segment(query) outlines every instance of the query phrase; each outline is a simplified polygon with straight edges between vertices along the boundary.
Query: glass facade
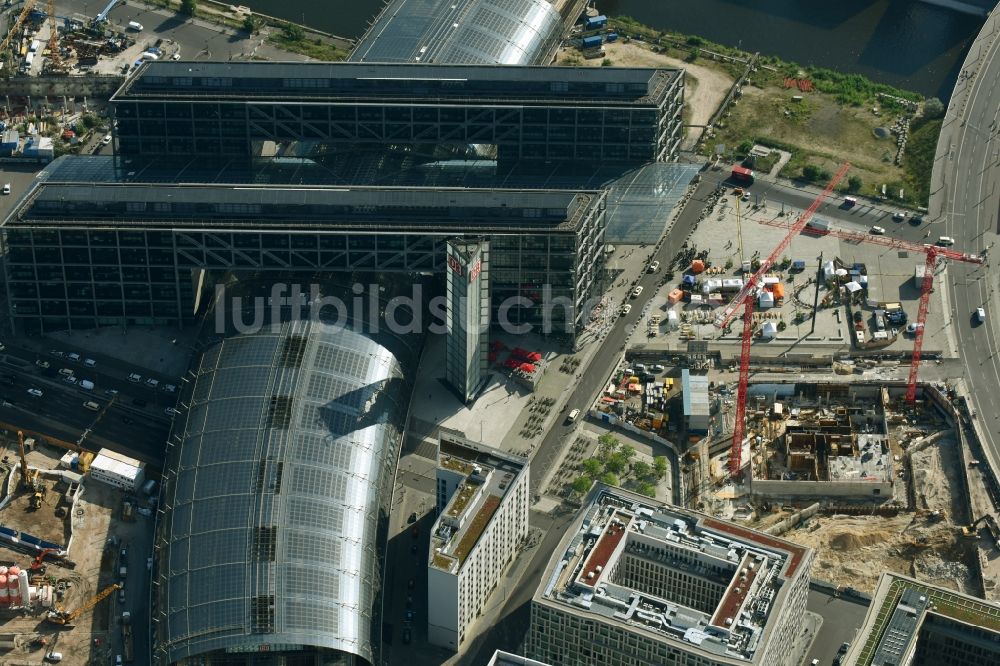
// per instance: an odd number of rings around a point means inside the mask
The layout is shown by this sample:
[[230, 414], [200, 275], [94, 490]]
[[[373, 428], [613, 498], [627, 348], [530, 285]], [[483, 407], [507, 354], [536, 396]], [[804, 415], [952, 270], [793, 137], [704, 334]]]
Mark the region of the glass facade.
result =
[[475, 241], [452, 240], [448, 242], [446, 278], [448, 307], [447, 316], [446, 379], [466, 403], [471, 403], [483, 385], [488, 368], [488, 334], [490, 319], [489, 288], [489, 243], [483, 240]]
[[382, 559], [395, 470], [409, 394], [400, 360], [379, 342], [350, 330], [315, 322], [301, 321], [268, 326], [257, 332], [229, 337], [209, 348], [191, 368], [194, 376], [180, 402], [189, 406], [174, 428], [177, 444], [169, 449], [160, 494], [163, 518], [157, 523], [154, 627], [156, 664], [211, 663], [241, 664], [262, 651], [291, 661], [307, 657], [308, 663], [380, 664]]

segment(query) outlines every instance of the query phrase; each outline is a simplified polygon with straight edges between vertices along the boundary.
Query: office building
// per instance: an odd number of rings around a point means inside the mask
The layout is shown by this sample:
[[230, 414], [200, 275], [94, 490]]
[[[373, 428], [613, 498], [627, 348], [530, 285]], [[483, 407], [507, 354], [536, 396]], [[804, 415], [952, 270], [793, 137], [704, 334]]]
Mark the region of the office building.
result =
[[532, 601], [526, 657], [560, 665], [645, 666], [649, 664], [696, 666], [722, 666], [756, 664], [763, 666], [797, 666], [801, 657], [791, 651], [805, 609], [813, 551], [788, 541], [624, 491], [597, 486], [588, 504], [570, 527], [550, 561]]
[[446, 380], [466, 404], [472, 402], [487, 378], [488, 360], [488, 335], [490, 319], [489, 294], [489, 242], [481, 240], [449, 240], [447, 246], [447, 265], [446, 278], [448, 307], [447, 311]]
[[859, 666], [972, 666], [1000, 663], [1000, 605], [958, 592], [926, 584], [903, 575], [887, 572], [881, 576], [863, 625], [841, 663]]
[[225, 664], [229, 666], [260, 664], [264, 652], [268, 663], [356, 665], [381, 664], [383, 564], [395, 469], [411, 387], [406, 377], [417, 357], [404, 340], [383, 333], [379, 338], [322, 322], [295, 321], [263, 326], [259, 331], [216, 338], [192, 365], [180, 401], [161, 484], [160, 510], [155, 541], [153, 655], [155, 664]]
[[522, 65], [541, 65], [550, 62], [558, 46], [562, 27], [560, 13], [549, 0], [391, 0], [355, 46], [349, 59], [354, 62], [379, 62]]
[[458, 650], [470, 635], [470, 629], [499, 585], [501, 579], [528, 533], [529, 495], [529, 471], [527, 459], [503, 453], [467, 439], [459, 433], [441, 428], [436, 482], [437, 520], [432, 529], [428, 568], [428, 639], [431, 644]]
[[145, 464], [135, 459], [111, 450], [102, 448], [90, 464], [88, 472], [93, 479], [128, 492], [137, 492], [145, 480]]
[[522, 191], [465, 189], [247, 185], [94, 182], [82, 180], [38, 179], [0, 228], [8, 253], [5, 264], [10, 311], [17, 325], [28, 334], [105, 326], [186, 324], [194, 320], [199, 307], [210, 301], [213, 280], [232, 271], [312, 276], [318, 272], [367, 273], [446, 273], [446, 241], [464, 236], [489, 239], [489, 299], [496, 320], [502, 307], [506, 321], [536, 325], [535, 331], [571, 339], [587, 322], [587, 300], [599, 297], [598, 284], [603, 270], [606, 193], [541, 190]]
[[526, 162], [639, 163], [674, 160], [680, 145], [684, 81], [683, 70], [359, 63], [191, 62], [145, 62], [110, 99], [116, 121], [116, 151], [132, 172], [145, 163], [236, 163], [248, 165], [277, 158], [308, 158], [323, 162], [340, 153], [356, 161], [363, 152], [406, 151], [427, 156], [426, 162], [454, 155], [491, 153], [502, 164]]

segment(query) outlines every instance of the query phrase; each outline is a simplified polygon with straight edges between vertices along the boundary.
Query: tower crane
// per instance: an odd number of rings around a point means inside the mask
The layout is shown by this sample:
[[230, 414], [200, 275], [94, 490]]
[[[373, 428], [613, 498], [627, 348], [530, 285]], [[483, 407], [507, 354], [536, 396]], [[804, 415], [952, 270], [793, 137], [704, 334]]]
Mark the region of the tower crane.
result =
[[57, 609], [49, 612], [46, 616], [46, 620], [52, 623], [64, 626], [69, 626], [80, 615], [94, 606], [114, 592], [122, 587], [120, 583], [114, 583], [105, 588], [77, 609], [69, 613], [63, 609]]
[[[929, 305], [929, 298], [932, 291], [934, 270], [940, 258], [974, 264], [982, 264], [984, 260], [983, 256], [963, 252], [931, 244], [922, 244], [888, 236], [874, 235], [858, 232], [831, 229], [819, 233], [837, 237], [850, 242], [876, 244], [891, 248], [925, 255], [925, 268], [921, 286], [921, 292], [914, 336], [914, 341], [905, 397], [906, 402], [912, 404], [916, 396], [916, 386], [921, 358], [925, 324]], [[761, 221], [772, 226], [788, 226], [781, 223], [776, 223], [769, 221]]]
[[54, 0], [48, 0], [47, 8], [50, 32], [48, 41], [49, 55], [49, 71], [56, 73], [61, 73], [65, 72], [59, 49], [59, 45], [57, 23], [54, 4]]
[[746, 401], [749, 377], [749, 360], [752, 337], [753, 300], [758, 286], [766, 274], [789, 245], [793, 237], [802, 231], [815, 212], [849, 170], [851, 164], [845, 163], [832, 178], [825, 188], [789, 228], [787, 233], [762, 263], [757, 271], [751, 275], [735, 298], [716, 316], [714, 324], [719, 328], [725, 328], [733, 318], [741, 305], [744, 309], [744, 320], [741, 345], [739, 381], [737, 395], [737, 405], [729, 463], [730, 475], [735, 478], [739, 473], [741, 466], [742, 445], [745, 434]]
[[37, 0], [25, 0], [23, 7], [20, 13], [14, 21], [9, 30], [0, 43], [0, 57], [4, 53], [10, 44], [29, 15]]

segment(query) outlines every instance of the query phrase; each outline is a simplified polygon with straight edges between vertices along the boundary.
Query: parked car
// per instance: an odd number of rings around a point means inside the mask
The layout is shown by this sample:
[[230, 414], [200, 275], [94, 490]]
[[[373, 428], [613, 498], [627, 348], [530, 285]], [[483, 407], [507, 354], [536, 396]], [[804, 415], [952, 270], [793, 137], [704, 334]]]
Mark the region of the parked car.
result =
[[621, 315], [623, 316], [627, 315], [630, 311], [632, 307], [631, 304], [624, 304], [621, 308]]
[[886, 232], [885, 228], [876, 225], [871, 227], [870, 233], [874, 235], [884, 235]]
[[35, 365], [40, 368], [45, 369], [51, 368], [50, 367], [50, 362], [46, 361], [40, 359], [35, 362]]
[[165, 384], [161, 386], [161, 390], [171, 394], [176, 392], [177, 388], [175, 385], [171, 384]]
[[97, 362], [93, 359], [89, 358], [85, 358], [87, 359], [84, 359], [83, 364], [87, 367], [94, 368], [97, 364]]
[[54, 663], [61, 661], [63, 657], [61, 652], [51, 651], [53, 652], [48, 652], [45, 656], [45, 661], [49, 662]]
[[57, 350], [50, 350], [49, 354], [57, 358], [64, 358], [65, 356], [64, 352]]
[[145, 384], [149, 387], [154, 389], [158, 387], [159, 383], [159, 381], [155, 379], [151, 378], [150, 378], [146, 380]]
[[906, 214], [902, 212], [895, 212], [892, 217], [895, 222], [901, 222], [906, 219]]
[[142, 380], [142, 376], [137, 373], [130, 373], [127, 378], [129, 382], [138, 383]]
[[80, 353], [72, 352], [67, 355], [67, 359], [73, 362], [80, 362], [81, 358], [81, 357]]
[[640, 285], [641, 286], [636, 286], [631, 293], [631, 298], [636, 298], [641, 295], [643, 291], [643, 287]]
[[40, 390], [36, 388], [31, 388], [27, 390], [27, 393], [32, 396], [37, 398], [41, 398], [43, 396], [43, 392]]
[[107, 134], [102, 138], [101, 143], [102, 145], [106, 145], [112, 142], [112, 136], [111, 134]]
[[9, 182], [4, 184], [3, 189], [2, 191], [4, 195], [10, 195], [11, 193], [11, 185]]

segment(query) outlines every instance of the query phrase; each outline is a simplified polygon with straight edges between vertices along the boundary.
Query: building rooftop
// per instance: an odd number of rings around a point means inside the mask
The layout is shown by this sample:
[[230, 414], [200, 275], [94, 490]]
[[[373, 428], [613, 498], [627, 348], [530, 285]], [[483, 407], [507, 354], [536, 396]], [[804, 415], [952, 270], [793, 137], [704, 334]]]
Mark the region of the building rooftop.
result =
[[692, 375], [688, 369], [683, 369], [682, 374], [682, 389], [683, 411], [685, 416], [706, 416], [710, 415], [709, 402], [709, 381], [707, 375]]
[[147, 61], [138, 68], [112, 96], [111, 103], [140, 100], [176, 101], [195, 98], [248, 102], [265, 100], [290, 103], [298, 101], [324, 101], [341, 104], [363, 103], [466, 102], [480, 104], [487, 102], [501, 106], [599, 104], [647, 107], [663, 97], [682, 71], [646, 68], [465, 65], [295, 62], [197, 62]]
[[[690, 511], [663, 504], [624, 491], [600, 486], [591, 502], [565, 536], [548, 565], [543, 583], [535, 595], [535, 601], [554, 604], [569, 612], [600, 617], [606, 622], [620, 623], [633, 631], [653, 633], [658, 640], [686, 642], [714, 655], [723, 654], [753, 660], [775, 606], [784, 602], [784, 587], [810, 551], [791, 542], [724, 523]], [[705, 581], [698, 589], [708, 589], [703, 598], [685, 596], [690, 591], [646, 582], [646, 567], [668, 567]]]
[[859, 434], [857, 438], [858, 456], [831, 456], [828, 460], [829, 481], [858, 482], [856, 481], [886, 482], [891, 481], [893, 476], [892, 456], [885, 436], [869, 434]]
[[352, 51], [350, 60], [357, 62], [383, 62], [463, 63], [530, 65], [545, 60], [561, 32], [561, 17], [548, 0], [391, 0]]
[[573, 230], [599, 198], [596, 193], [553, 190], [493, 190], [357, 186], [349, 187], [204, 184], [57, 182], [50, 180], [36, 181], [5, 221], [4, 225], [59, 226], [90, 226], [94, 221], [118, 227], [203, 228], [208, 217], [214, 226], [229, 222], [263, 229], [291, 227], [360, 230], [383, 226], [447, 232], [474, 226], [477, 230], [498, 232], [546, 229]]
[[908, 652], [919, 635], [924, 619], [929, 613], [961, 623], [974, 626], [995, 634], [994, 642], [1000, 642], [1000, 605], [958, 592], [928, 585], [902, 575], [887, 572], [882, 574], [856, 645], [849, 655], [858, 666], [887, 666], [900, 663], [900, 659]]
[[464, 476], [432, 529], [431, 546], [431, 566], [447, 571], [455, 572], [460, 569], [499, 508], [505, 495], [526, 471], [526, 459], [510, 455], [470, 442], [468, 447], [450, 441], [441, 440], [438, 467]]

